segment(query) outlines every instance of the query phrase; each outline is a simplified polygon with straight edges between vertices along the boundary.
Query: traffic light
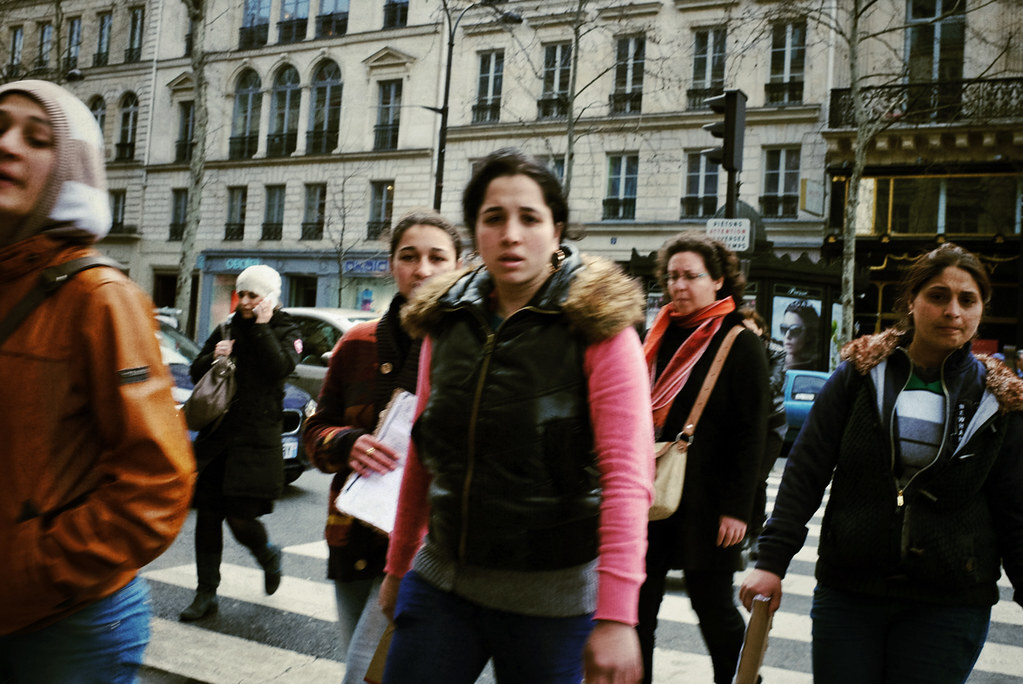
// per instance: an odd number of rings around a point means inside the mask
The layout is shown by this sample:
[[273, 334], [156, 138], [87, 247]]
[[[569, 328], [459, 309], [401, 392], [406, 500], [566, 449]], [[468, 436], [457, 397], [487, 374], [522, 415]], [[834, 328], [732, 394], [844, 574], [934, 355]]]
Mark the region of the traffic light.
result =
[[745, 118], [745, 110], [747, 98], [743, 91], [737, 89], [727, 90], [721, 95], [703, 100], [715, 113], [724, 115], [723, 120], [704, 125], [703, 128], [707, 130], [714, 136], [723, 139], [723, 146], [703, 151], [708, 159], [715, 162], [728, 171], [740, 171], [742, 167], [743, 145]]

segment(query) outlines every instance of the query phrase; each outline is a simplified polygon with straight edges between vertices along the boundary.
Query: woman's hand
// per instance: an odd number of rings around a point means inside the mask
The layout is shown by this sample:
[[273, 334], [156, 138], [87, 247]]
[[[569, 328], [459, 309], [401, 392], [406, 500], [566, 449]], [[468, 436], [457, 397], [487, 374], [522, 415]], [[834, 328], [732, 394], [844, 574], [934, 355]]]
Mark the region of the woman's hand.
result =
[[742, 541], [745, 535], [747, 528], [746, 523], [736, 518], [720, 515], [719, 530], [717, 540], [717, 545], [725, 548], [736, 545]]
[[605, 620], [597, 620], [584, 649], [584, 684], [635, 684], [643, 678], [643, 667], [638, 636], [635, 629], [627, 624]]
[[275, 302], [273, 298], [269, 297], [265, 297], [256, 305], [252, 309], [256, 317], [256, 324], [264, 324], [269, 322], [273, 315], [275, 307]]
[[365, 434], [359, 437], [352, 446], [348, 462], [349, 468], [354, 472], [360, 475], [365, 475], [374, 472], [383, 474], [395, 469], [398, 464], [398, 457], [392, 449], [378, 441], [373, 435]]
[[386, 574], [382, 582], [378, 599], [379, 606], [389, 621], [393, 622], [394, 614], [401, 578], [391, 574]]
[[214, 350], [214, 357], [216, 358], [230, 356], [233, 351], [234, 339], [230, 339], [228, 340], [222, 340], [216, 343]]
[[770, 613], [774, 613], [780, 605], [782, 593], [782, 582], [781, 577], [774, 573], [759, 569], [754, 569], [743, 582], [739, 591], [739, 598], [747, 611], [752, 611], [752, 602], [755, 596], [760, 595], [770, 598]]

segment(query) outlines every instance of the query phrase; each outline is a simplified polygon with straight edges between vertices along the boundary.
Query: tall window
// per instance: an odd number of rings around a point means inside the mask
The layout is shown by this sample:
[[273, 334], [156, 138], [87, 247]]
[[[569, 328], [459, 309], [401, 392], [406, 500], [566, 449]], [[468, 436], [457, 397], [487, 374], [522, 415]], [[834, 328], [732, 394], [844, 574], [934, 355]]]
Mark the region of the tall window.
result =
[[104, 12], [97, 15], [97, 47], [93, 62], [93, 66], [106, 66], [109, 61], [110, 42], [112, 26], [112, 13], [108, 12]]
[[339, 36], [347, 34], [349, 14], [349, 0], [321, 0], [319, 13], [316, 25], [316, 38], [322, 38]]
[[325, 220], [326, 194], [326, 184], [306, 184], [305, 189], [304, 216], [302, 225], [301, 240], [322, 240]]
[[24, 32], [23, 27], [19, 26], [10, 29], [10, 36], [8, 68], [8, 76], [11, 78], [16, 78], [20, 76], [24, 38]]
[[761, 213], [764, 218], [795, 218], [798, 213], [798, 202], [800, 159], [800, 147], [770, 149], [765, 151], [764, 193], [761, 197]]
[[224, 239], [230, 241], [241, 241], [244, 237], [244, 229], [246, 214], [247, 188], [243, 186], [228, 187], [227, 223], [225, 225], [225, 232]]
[[250, 49], [265, 46], [268, 40], [269, 22], [271, 0], [245, 0], [243, 11], [242, 25], [239, 30], [239, 49]]
[[51, 52], [53, 45], [53, 24], [46, 22], [39, 26], [39, 36], [38, 53], [36, 63], [37, 68], [45, 68], [49, 66]]
[[767, 104], [797, 104], [802, 102], [803, 95], [806, 29], [805, 21], [796, 23], [777, 23], [772, 28], [772, 42], [770, 72], [770, 80], [765, 89]]
[[281, 0], [280, 18], [278, 24], [278, 43], [292, 43], [301, 41], [305, 39], [308, 24], [309, 0]]
[[126, 232], [125, 223], [126, 199], [126, 190], [120, 189], [109, 191], [110, 207], [112, 220], [111, 233], [118, 233], [122, 234]]
[[694, 55], [692, 85], [688, 92], [689, 109], [707, 109], [703, 102], [706, 98], [721, 94], [724, 86], [725, 67], [726, 31], [722, 28], [697, 30], [694, 34]]
[[403, 27], [407, 25], [408, 5], [408, 0], [386, 0], [384, 7], [384, 16], [383, 29]]
[[130, 10], [130, 25], [128, 46], [125, 51], [125, 62], [129, 63], [141, 61], [141, 55], [144, 30], [144, 7], [135, 7]]
[[105, 135], [106, 115], [106, 104], [102, 97], [97, 96], [90, 102], [90, 110], [102, 134]]
[[503, 83], [503, 74], [504, 54], [503, 50], [493, 50], [479, 53], [479, 71], [476, 103], [473, 107], [473, 123], [498, 122], [500, 117], [501, 99]]
[[239, 76], [235, 92], [235, 97], [231, 136], [229, 142], [229, 159], [243, 159], [253, 157], [257, 151], [261, 104], [261, 80], [254, 70], [248, 70]]
[[318, 66], [313, 75], [310, 96], [310, 112], [309, 129], [307, 133], [306, 149], [308, 154], [328, 154], [337, 147], [340, 123], [342, 90], [341, 73], [337, 64], [331, 61], [325, 61]]
[[390, 228], [392, 218], [394, 194], [394, 180], [371, 181], [371, 196], [370, 213], [367, 234], [367, 239], [377, 240]]
[[572, 60], [570, 43], [558, 43], [545, 46], [544, 51], [543, 82], [542, 96], [538, 103], [538, 119], [555, 119], [567, 117], [570, 79]]
[[267, 241], [278, 241], [282, 239], [284, 217], [285, 197], [286, 185], [267, 185], [266, 190], [266, 199], [265, 214], [261, 239]]
[[81, 18], [77, 17], [68, 20], [67, 52], [64, 66], [65, 70], [69, 70], [78, 68], [81, 48], [81, 33], [82, 27]]
[[378, 108], [377, 121], [375, 128], [374, 145], [374, 150], [388, 150], [397, 149], [402, 91], [402, 80], [391, 80], [379, 82]]
[[115, 161], [126, 161], [134, 159], [139, 107], [138, 100], [134, 93], [129, 92], [122, 98], [119, 135], [115, 157]]
[[909, 88], [907, 102], [908, 113], [920, 119], [949, 120], [957, 114], [961, 103], [965, 34], [965, 3], [961, 0], [915, 0], [907, 3], [907, 47], [909, 84], [920, 84]]
[[644, 78], [645, 48], [645, 36], [633, 36], [619, 39], [617, 43], [614, 89], [610, 99], [610, 110], [612, 114], [638, 113], [642, 111], [642, 94]]
[[271, 93], [270, 128], [267, 140], [267, 157], [277, 157], [289, 155], [296, 151], [300, 95], [299, 74], [295, 68], [289, 65], [282, 68], [278, 73]]
[[685, 195], [682, 200], [681, 218], [710, 217], [716, 212], [718, 192], [719, 166], [700, 152], [689, 152], [687, 156], [686, 187]]
[[192, 158], [194, 146], [194, 101], [186, 101], [179, 104], [179, 127], [178, 136], [175, 147], [175, 162], [189, 162]]
[[638, 184], [638, 154], [617, 154], [608, 156], [608, 179], [607, 192], [603, 205], [603, 220], [630, 220], [635, 218], [636, 200]]
[[188, 202], [189, 193], [187, 188], [174, 188], [172, 194], [171, 221], [168, 241], [182, 241], [184, 230], [187, 218]]

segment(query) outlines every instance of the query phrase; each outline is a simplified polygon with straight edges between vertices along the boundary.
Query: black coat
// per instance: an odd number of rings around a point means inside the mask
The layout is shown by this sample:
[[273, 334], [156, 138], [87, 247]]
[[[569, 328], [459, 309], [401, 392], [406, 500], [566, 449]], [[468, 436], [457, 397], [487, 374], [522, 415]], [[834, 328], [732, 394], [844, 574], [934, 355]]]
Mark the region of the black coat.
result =
[[[768, 415], [772, 411], [766, 358], [761, 340], [751, 331], [743, 330], [735, 340], [697, 426], [688, 454], [684, 489], [678, 511], [667, 519], [650, 523], [649, 544], [672, 544], [672, 566], [692, 570], [717, 569], [730, 572], [738, 567], [741, 544], [723, 549], [716, 545], [721, 515], [727, 515], [750, 523], [754, 498], [766, 436]], [[742, 315], [733, 312], [728, 314], [673, 403], [661, 433], [663, 439], [676, 435], [683, 427], [716, 353], [728, 331], [742, 322]], [[667, 333], [661, 344], [669, 343]]]
[[[216, 458], [226, 458], [222, 494], [274, 500], [280, 496], [284, 483], [281, 435], [285, 378], [294, 370], [299, 358], [299, 329], [288, 314], [278, 309], [267, 324], [256, 324], [254, 319], [245, 319], [238, 315], [232, 316], [230, 323], [230, 337], [235, 340], [233, 355], [236, 362], [236, 395], [222, 423], [203, 429], [195, 442], [196, 461], [201, 475], [205, 467]], [[190, 375], [195, 382], [210, 369], [213, 359], [213, 349], [223, 337], [219, 325], [206, 341], [201, 352], [190, 368]]]

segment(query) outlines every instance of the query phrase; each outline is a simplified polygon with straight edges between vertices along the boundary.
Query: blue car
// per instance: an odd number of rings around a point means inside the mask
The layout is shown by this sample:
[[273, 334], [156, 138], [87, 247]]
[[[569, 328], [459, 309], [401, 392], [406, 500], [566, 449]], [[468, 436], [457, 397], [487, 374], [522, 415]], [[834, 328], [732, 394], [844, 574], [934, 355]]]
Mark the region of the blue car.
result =
[[784, 389], [783, 393], [787, 427], [781, 454], [783, 456], [787, 455], [807, 416], [811, 407], [831, 373], [826, 372], [803, 370], [788, 370], [785, 374]]
[[[282, 439], [285, 468], [285, 482], [291, 484], [310, 466], [302, 445], [302, 437], [306, 419], [316, 411], [316, 402], [307, 392], [291, 384], [285, 384]], [[158, 337], [164, 362], [169, 368], [175, 384], [172, 393], [178, 405], [182, 405], [190, 396], [193, 386], [189, 373], [190, 366], [199, 353], [201, 347], [168, 322], [160, 318]], [[194, 439], [195, 433], [190, 431], [190, 436]]]

